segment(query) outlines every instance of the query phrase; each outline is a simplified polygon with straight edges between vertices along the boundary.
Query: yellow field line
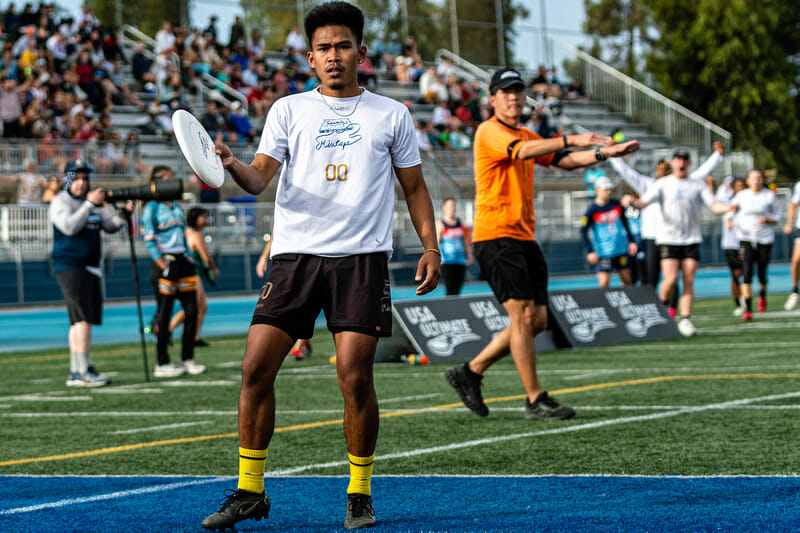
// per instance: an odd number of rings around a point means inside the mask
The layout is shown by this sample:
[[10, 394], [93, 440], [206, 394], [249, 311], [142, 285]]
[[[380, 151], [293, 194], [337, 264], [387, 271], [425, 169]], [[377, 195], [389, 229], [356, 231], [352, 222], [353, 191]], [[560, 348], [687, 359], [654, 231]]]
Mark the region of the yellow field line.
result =
[[[551, 393], [561, 395], [624, 386], [684, 380], [735, 379], [759, 379], [800, 378], [800, 374], [788, 373], [786, 374], [736, 374], [690, 375], [664, 376], [624, 381], [603, 383], [555, 390]], [[216, 439], [238, 437], [238, 433], [228, 433], [222, 434], [164, 440], [57, 455], [4, 461], [0, 462], [0, 466], [7, 466], [31, 463], [62, 460], [129, 451], [133, 450], [166, 445], [190, 443]], [[331, 420], [288, 426], [275, 429], [275, 433], [317, 428], [344, 423], [342, 419]], [[389, 418], [421, 413], [432, 410], [441, 410], [462, 407], [461, 402], [435, 406], [430, 408], [411, 410], [382, 414], [380, 418]], [[490, 403], [524, 399], [525, 395], [510, 396], [486, 399], [486, 403]]]

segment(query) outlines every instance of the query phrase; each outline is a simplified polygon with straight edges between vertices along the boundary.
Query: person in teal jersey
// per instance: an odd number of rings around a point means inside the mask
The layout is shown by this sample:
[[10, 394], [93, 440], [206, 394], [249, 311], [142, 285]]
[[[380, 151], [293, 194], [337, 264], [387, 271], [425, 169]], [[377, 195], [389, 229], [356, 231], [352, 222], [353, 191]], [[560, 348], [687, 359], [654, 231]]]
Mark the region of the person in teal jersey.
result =
[[611, 198], [612, 182], [606, 177], [595, 180], [594, 187], [596, 196], [583, 217], [581, 227], [581, 236], [587, 252], [587, 261], [595, 267], [600, 287], [609, 287], [611, 274], [614, 269], [618, 272], [623, 286], [630, 285], [632, 281], [629, 257], [634, 255], [638, 251], [625, 216], [624, 209], [618, 200]]
[[453, 197], [449, 197], [444, 200], [442, 207], [443, 216], [441, 220], [437, 221], [437, 237], [442, 255], [442, 276], [445, 282], [446, 295], [459, 295], [464, 282], [467, 266], [473, 264], [472, 248], [469, 227], [464, 225], [456, 215], [456, 201]]

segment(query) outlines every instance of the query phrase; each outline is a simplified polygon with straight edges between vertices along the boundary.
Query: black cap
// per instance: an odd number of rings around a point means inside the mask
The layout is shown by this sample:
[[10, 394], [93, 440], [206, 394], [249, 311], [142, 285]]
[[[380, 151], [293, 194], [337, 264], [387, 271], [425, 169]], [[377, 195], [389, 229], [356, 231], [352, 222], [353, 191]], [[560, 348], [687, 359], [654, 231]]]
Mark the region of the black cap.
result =
[[87, 161], [81, 159], [77, 159], [67, 163], [65, 167], [65, 174], [72, 172], [72, 173], [83, 172], [89, 173], [94, 171], [93, 165]]
[[489, 90], [490, 94], [494, 94], [499, 89], [505, 89], [513, 86], [518, 85], [524, 88], [525, 84], [519, 72], [511, 68], [507, 67], [494, 72], [489, 85]]
[[678, 158], [682, 159], [689, 160], [691, 159], [690, 154], [688, 150], [684, 148], [678, 148], [680, 149], [675, 150], [672, 156], [672, 158]]

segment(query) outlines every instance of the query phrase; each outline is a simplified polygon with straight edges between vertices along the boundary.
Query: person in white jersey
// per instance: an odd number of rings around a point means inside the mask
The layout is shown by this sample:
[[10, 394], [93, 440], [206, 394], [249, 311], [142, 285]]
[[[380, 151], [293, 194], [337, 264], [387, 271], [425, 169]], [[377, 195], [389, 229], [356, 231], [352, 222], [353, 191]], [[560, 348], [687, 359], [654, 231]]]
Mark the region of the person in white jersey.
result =
[[[401, 103], [366, 91], [357, 84], [357, 66], [366, 59], [367, 49], [362, 44], [364, 17], [358, 8], [342, 1], [316, 5], [305, 17], [305, 30], [310, 46], [306, 59], [321, 83], [318, 89], [278, 99], [268, 114], [257, 153], [250, 165], [238, 160], [224, 144], [215, 148], [234, 180], [251, 195], [264, 190], [282, 166], [275, 202], [272, 266], [259, 297], [248, 334], [242, 368], [242, 383], [239, 401], [239, 489], [230, 494], [220, 509], [202, 522], [205, 529], [229, 529], [239, 520], [267, 518], [270, 504], [264, 489], [265, 461], [275, 422], [274, 380], [295, 339], [312, 337], [316, 317], [322, 309], [335, 342], [337, 379], [344, 399], [344, 429], [351, 474], [347, 491], [346, 530], [376, 525], [370, 486], [379, 422], [378, 404], [373, 381], [373, 364], [378, 337], [390, 335], [392, 322], [388, 260], [392, 250], [392, 227], [395, 199], [393, 171], [397, 175], [414, 226], [424, 248], [416, 274], [418, 296], [435, 289], [440, 275], [440, 253], [437, 247], [434, 212], [422, 174], [413, 118]], [[296, 516], [303, 517], [303, 508], [296, 509]]]
[[736, 224], [737, 236], [740, 242], [740, 254], [742, 258], [743, 272], [742, 295], [745, 300], [746, 309], [742, 317], [743, 322], [752, 320], [752, 282], [754, 267], [757, 263], [760, 289], [758, 304], [758, 312], [764, 312], [767, 308], [766, 290], [767, 286], [767, 272], [772, 246], [775, 236], [775, 228], [781, 218], [781, 208], [777, 197], [773, 191], [766, 187], [763, 173], [757, 169], [752, 169], [746, 177], [747, 189], [736, 194], [731, 201], [731, 205], [737, 209]]
[[[661, 272], [661, 260], [655, 240], [657, 229], [661, 224], [661, 211], [658, 205], [651, 205], [640, 212], [641, 236], [644, 241], [647, 266], [647, 281], [655, 290], [658, 285]], [[641, 197], [657, 180], [671, 173], [670, 163], [662, 159], [657, 164], [654, 177], [644, 175], [631, 168], [622, 158], [615, 158], [610, 160], [612, 166], [623, 180]], [[714, 151], [705, 162], [695, 170], [689, 173], [689, 179], [696, 180], [704, 179], [708, 175], [721, 163], [725, 148], [722, 142], [716, 141], [714, 145]], [[674, 317], [676, 312], [678, 290], [676, 289], [668, 305], [670, 315]]]
[[[722, 218], [721, 241], [721, 247], [730, 270], [731, 280], [731, 292], [734, 302], [734, 316], [742, 316], [747, 308], [741, 294], [740, 280], [742, 276], [742, 261], [739, 250], [739, 240], [736, 234], [735, 223], [735, 215], [732, 211], [724, 214]], [[746, 188], [744, 180], [740, 178], [735, 179], [731, 176], [727, 176], [716, 192], [715, 199], [721, 202], [730, 203], [734, 195]]]
[[783, 232], [788, 235], [792, 235], [793, 229], [792, 224], [795, 223], [794, 234], [794, 243], [791, 264], [792, 292], [788, 298], [784, 306], [786, 310], [793, 310], [797, 305], [800, 300], [800, 294], [798, 294], [798, 286], [800, 283], [800, 217], [796, 216], [800, 205], [800, 181], [798, 181], [794, 187]]
[[687, 150], [679, 149], [674, 153], [670, 164], [673, 171], [670, 175], [655, 181], [638, 200], [630, 196], [625, 197], [625, 202], [642, 210], [651, 204], [659, 204], [662, 220], [656, 232], [656, 243], [659, 247], [663, 280], [659, 288], [659, 297], [666, 306], [677, 286], [679, 273], [682, 275], [683, 291], [679, 303], [680, 320], [677, 327], [683, 336], [693, 336], [697, 330], [690, 320], [694, 298], [694, 282], [700, 255], [699, 248], [702, 238], [700, 223], [703, 202], [717, 215], [733, 210], [732, 206], [714, 200], [713, 193], [703, 180], [688, 180], [690, 157]]

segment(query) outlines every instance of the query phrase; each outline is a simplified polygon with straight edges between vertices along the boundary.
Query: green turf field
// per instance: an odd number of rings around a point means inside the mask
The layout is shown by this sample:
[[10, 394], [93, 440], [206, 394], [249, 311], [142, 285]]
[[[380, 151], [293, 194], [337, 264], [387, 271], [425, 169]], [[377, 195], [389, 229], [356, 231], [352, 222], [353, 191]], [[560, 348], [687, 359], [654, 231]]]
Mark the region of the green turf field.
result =
[[[727, 300], [697, 302], [694, 321], [699, 331], [697, 338], [540, 354], [539, 364], [541, 384], [562, 402], [576, 408], [577, 416], [570, 421], [547, 422], [522, 420], [522, 389], [510, 357], [489, 370], [482, 388], [492, 413], [484, 420], [465, 410], [442, 375], [447, 365], [412, 366], [402, 363], [378, 364], [375, 371], [382, 416], [375, 474], [664, 474], [697, 475], [746, 474], [796, 475], [800, 469], [800, 446], [796, 418], [800, 404], [800, 314], [783, 312], [757, 313], [754, 321], [745, 325], [731, 315], [732, 304]], [[237, 474], [237, 403], [244, 338], [217, 338], [210, 347], [196, 350], [197, 359], [210, 367], [205, 375], [145, 382], [139, 344], [101, 347], [93, 352], [93, 363], [113, 378], [112, 386], [100, 389], [69, 389], [64, 385], [69, 363], [65, 350], [0, 355], [0, 474]], [[334, 348], [327, 331], [316, 332], [313, 357], [304, 361], [286, 360], [277, 383], [277, 432], [269, 450], [267, 470], [274, 473], [337, 475], [347, 474], [345, 446], [341, 426], [342, 405], [333, 366], [327, 361]], [[153, 344], [148, 346], [151, 367], [155, 358]], [[775, 306], [784, 299], [773, 295]]]

